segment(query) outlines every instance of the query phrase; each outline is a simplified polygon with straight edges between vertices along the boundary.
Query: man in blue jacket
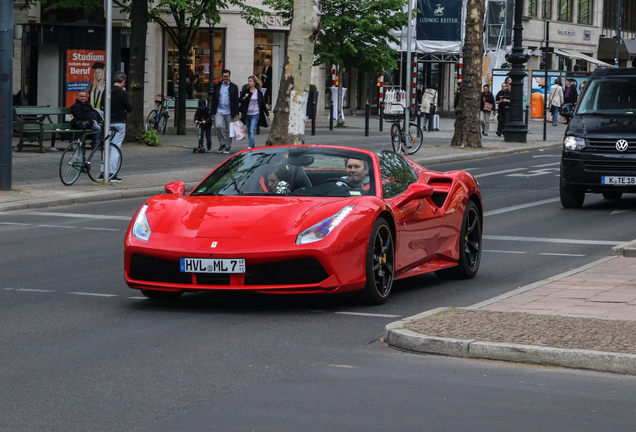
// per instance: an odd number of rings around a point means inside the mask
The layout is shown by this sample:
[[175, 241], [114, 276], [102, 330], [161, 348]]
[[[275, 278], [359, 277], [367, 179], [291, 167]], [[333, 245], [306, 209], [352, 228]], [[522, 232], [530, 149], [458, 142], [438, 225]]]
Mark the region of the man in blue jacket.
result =
[[211, 114], [215, 116], [216, 133], [219, 143], [219, 147], [216, 153], [230, 153], [232, 140], [229, 134], [230, 123], [239, 118], [239, 95], [238, 86], [230, 81], [231, 72], [227, 69], [222, 70], [222, 81], [218, 83], [214, 86], [214, 98], [212, 99]]

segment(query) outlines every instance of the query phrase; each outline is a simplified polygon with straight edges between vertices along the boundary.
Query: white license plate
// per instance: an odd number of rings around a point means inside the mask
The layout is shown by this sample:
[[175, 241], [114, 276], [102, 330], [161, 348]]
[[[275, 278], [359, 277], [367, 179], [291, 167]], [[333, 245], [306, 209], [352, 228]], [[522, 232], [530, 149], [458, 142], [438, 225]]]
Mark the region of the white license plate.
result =
[[609, 176], [602, 176], [602, 184], [607, 185], [636, 185], [636, 177], [629, 177]]
[[180, 258], [180, 272], [199, 273], [245, 273], [245, 259], [212, 259], [190, 258]]

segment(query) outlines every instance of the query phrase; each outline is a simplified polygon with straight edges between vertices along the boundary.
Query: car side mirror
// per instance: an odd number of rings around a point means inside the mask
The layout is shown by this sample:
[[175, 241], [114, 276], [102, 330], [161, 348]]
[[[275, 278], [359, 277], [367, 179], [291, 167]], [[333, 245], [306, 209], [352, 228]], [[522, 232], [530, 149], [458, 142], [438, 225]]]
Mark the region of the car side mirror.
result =
[[185, 185], [183, 181], [175, 181], [177, 182], [172, 182], [164, 186], [164, 189], [167, 194], [184, 195], [185, 195]]
[[422, 184], [418, 183], [412, 183], [407, 189], [404, 193], [399, 196], [395, 205], [398, 207], [402, 207], [407, 203], [413, 200], [418, 199], [429, 197], [433, 194], [433, 188], [429, 185]]

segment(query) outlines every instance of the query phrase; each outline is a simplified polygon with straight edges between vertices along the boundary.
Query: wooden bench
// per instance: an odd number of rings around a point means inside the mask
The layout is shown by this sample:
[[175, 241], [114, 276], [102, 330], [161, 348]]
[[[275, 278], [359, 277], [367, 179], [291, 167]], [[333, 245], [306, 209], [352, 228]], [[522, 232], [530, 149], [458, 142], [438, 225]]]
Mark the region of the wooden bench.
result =
[[69, 134], [75, 135], [82, 132], [71, 127], [70, 121], [66, 121], [66, 116], [71, 115], [71, 108], [67, 107], [15, 106], [13, 110], [14, 115], [13, 130], [19, 137], [19, 142], [17, 146], [17, 151], [21, 151], [26, 141], [37, 144], [25, 144], [28, 145], [38, 145], [41, 152], [44, 152], [43, 142], [45, 134], [51, 134], [51, 147], [55, 146], [56, 135]]

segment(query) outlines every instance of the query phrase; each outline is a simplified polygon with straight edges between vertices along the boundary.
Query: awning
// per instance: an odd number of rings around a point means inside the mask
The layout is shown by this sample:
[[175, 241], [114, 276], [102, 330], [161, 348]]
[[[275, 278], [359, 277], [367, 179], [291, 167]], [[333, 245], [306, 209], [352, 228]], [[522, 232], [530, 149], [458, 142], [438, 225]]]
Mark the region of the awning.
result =
[[[597, 57], [614, 61], [616, 54], [616, 39], [612, 38], [600, 38]], [[636, 57], [636, 40], [628, 39], [623, 38], [621, 43], [619, 46], [619, 60], [628, 60], [633, 57]]]
[[587, 55], [581, 53], [577, 51], [568, 49], [555, 49], [554, 52], [555, 54], [571, 58], [577, 59], [584, 60], [588, 62], [593, 63], [599, 66], [611, 67], [614, 66], [607, 63]]

